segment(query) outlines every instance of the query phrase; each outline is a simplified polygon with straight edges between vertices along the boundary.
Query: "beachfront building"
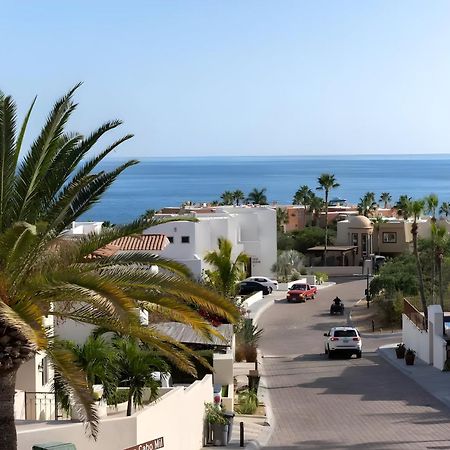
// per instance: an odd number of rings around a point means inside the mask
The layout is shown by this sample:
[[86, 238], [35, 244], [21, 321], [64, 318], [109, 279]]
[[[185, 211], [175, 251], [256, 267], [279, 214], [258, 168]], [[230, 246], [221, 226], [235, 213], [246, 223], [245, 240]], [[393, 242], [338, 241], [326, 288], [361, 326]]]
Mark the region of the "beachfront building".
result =
[[184, 216], [196, 219], [196, 221], [179, 221], [160, 224], [145, 230], [143, 234], [154, 233], [166, 235], [170, 243], [160, 254], [165, 257], [178, 261], [184, 264], [191, 270], [195, 277], [200, 278], [204, 270], [209, 268], [208, 264], [204, 262], [203, 257], [209, 252], [217, 249], [217, 242], [219, 237], [223, 237], [231, 241], [233, 248], [233, 258], [243, 251], [251, 258], [247, 269], [248, 275], [272, 276], [272, 267], [277, 260], [276, 221], [276, 212], [274, 208], [267, 206], [220, 206], [214, 207], [184, 208], [181, 212], [179, 208], [165, 208], [156, 217], [174, 217], [178, 219]]

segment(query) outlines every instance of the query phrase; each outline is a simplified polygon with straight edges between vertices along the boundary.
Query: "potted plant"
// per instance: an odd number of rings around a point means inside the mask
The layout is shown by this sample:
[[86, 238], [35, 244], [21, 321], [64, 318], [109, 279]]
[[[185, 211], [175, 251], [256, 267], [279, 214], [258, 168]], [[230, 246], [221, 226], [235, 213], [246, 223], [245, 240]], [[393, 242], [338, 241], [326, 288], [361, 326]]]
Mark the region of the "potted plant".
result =
[[415, 356], [415, 351], [409, 348], [408, 348], [405, 353], [404, 358], [407, 366], [408, 365], [412, 365], [414, 364]]
[[224, 415], [222, 410], [220, 406], [216, 404], [210, 403], [205, 403], [205, 417], [208, 424], [208, 441], [212, 442], [214, 446], [226, 446], [228, 442], [228, 419]]
[[397, 358], [401, 359], [405, 357], [406, 348], [404, 344], [403, 343], [399, 343], [395, 349], [396, 354]]

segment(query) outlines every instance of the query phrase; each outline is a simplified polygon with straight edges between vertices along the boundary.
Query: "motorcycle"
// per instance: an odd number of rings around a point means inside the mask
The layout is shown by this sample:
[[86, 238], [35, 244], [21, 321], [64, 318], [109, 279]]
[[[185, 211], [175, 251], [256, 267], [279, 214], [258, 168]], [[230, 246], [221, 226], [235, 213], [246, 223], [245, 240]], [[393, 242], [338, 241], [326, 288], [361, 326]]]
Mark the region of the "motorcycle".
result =
[[344, 313], [344, 304], [341, 302], [338, 303], [334, 302], [333, 302], [330, 307], [330, 315], [338, 314], [343, 315]]

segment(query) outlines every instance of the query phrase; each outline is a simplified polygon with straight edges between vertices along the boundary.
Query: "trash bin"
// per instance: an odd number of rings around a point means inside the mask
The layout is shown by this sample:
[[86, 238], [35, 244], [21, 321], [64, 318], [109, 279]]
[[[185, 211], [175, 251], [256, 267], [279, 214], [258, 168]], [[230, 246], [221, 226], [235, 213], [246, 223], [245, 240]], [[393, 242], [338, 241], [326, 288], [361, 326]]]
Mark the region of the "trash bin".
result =
[[227, 443], [229, 443], [231, 439], [232, 435], [233, 425], [235, 414], [233, 411], [225, 411], [224, 413], [223, 411], [223, 415], [227, 420], [228, 424], [228, 428]]
[[47, 442], [49, 443], [37, 444], [33, 445], [32, 450], [76, 450], [76, 448], [74, 444], [70, 443], [52, 442]]

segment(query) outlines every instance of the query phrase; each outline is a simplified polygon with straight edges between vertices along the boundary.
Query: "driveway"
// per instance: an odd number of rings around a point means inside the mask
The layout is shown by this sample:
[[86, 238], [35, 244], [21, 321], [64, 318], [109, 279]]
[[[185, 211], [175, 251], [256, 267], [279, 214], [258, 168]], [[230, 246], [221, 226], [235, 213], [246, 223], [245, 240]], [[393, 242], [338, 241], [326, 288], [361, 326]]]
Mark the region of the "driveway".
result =
[[343, 358], [328, 360], [323, 353], [323, 334], [331, 325], [345, 324], [346, 318], [328, 316], [328, 310], [332, 299], [338, 294], [348, 309], [364, 294], [365, 280], [344, 283], [322, 290], [317, 298], [304, 304], [287, 304], [282, 293], [277, 293], [274, 306], [264, 312], [259, 320], [259, 326], [265, 330], [260, 346], [263, 356], [264, 382], [274, 417], [273, 432], [267, 445], [266, 450], [297, 449], [313, 450], [324, 449], [365, 449], [369, 450], [400, 449], [450, 449], [450, 413], [448, 409], [375, 353], [376, 348], [380, 345], [398, 340], [398, 337], [383, 336], [365, 337], [363, 341], [363, 359]]

